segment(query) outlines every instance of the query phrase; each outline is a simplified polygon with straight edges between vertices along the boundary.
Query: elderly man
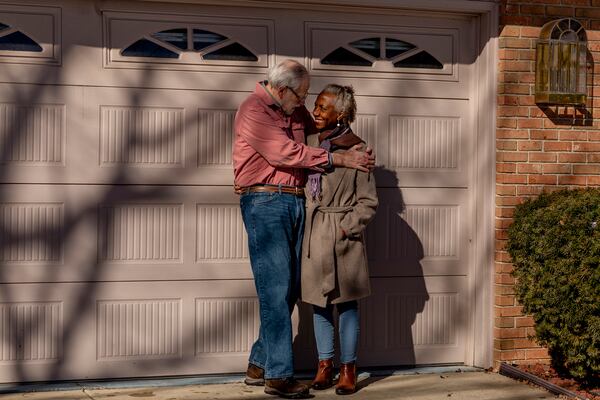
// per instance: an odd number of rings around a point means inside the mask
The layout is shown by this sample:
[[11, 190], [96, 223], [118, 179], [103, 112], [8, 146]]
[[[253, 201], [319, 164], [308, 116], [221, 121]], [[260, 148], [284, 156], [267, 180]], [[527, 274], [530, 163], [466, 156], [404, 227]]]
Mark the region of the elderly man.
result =
[[314, 123], [304, 104], [310, 83], [307, 70], [295, 60], [284, 60], [269, 71], [267, 81], [257, 83], [254, 91], [241, 105], [236, 115], [234, 128], [235, 134], [233, 157], [236, 193], [240, 194], [240, 204], [244, 223], [248, 236], [250, 260], [259, 301], [260, 317], [259, 336], [252, 348], [245, 382], [250, 385], [265, 385], [265, 393], [276, 395], [286, 398], [300, 398], [308, 395], [309, 387], [293, 379], [293, 364], [291, 314], [299, 293], [300, 253], [304, 227], [304, 189], [306, 169], [325, 170], [334, 166], [342, 166], [366, 171], [374, 167], [374, 156], [355, 147], [344, 153], [329, 153], [323, 149], [305, 146], [305, 135], [314, 132]]

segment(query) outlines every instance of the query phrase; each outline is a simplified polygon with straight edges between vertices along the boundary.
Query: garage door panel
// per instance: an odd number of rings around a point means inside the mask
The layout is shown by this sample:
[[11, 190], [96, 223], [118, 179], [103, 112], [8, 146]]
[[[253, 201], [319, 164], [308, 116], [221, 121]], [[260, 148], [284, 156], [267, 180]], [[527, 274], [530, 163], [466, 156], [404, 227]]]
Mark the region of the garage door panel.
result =
[[96, 356], [98, 361], [128, 361], [158, 358], [164, 359], [181, 358], [182, 343], [181, 330], [182, 321], [181, 311], [182, 303], [180, 299], [160, 299], [136, 300], [105, 300], [97, 301], [96, 308]]
[[[466, 277], [434, 277], [412, 276], [414, 277], [378, 278], [371, 278], [372, 296], [359, 301], [360, 329], [358, 355], [361, 365], [365, 366], [429, 364], [434, 363], [463, 363], [465, 355], [465, 345], [462, 338], [468, 332], [467, 319], [462, 311], [466, 305], [468, 295]], [[298, 336], [294, 339], [297, 368], [315, 368], [315, 347], [310, 306], [302, 305], [296, 319]]]
[[123, 264], [130, 263], [161, 264], [183, 262], [182, 240], [183, 220], [183, 204], [120, 204], [105, 204], [100, 206], [99, 215], [98, 239], [99, 243], [99, 261], [103, 262]]
[[215, 264], [231, 262], [235, 261], [245, 263], [249, 261], [248, 245], [248, 241], [246, 233], [244, 229], [241, 214], [237, 204], [230, 205], [214, 204], [197, 204], [196, 208], [197, 224], [196, 262], [206, 264], [214, 263]]
[[461, 339], [467, 332], [466, 321], [460, 310], [465, 306], [466, 288], [466, 279], [462, 277], [418, 277], [372, 279], [373, 296], [361, 301], [361, 338], [359, 355], [366, 365], [379, 365], [383, 362], [398, 365], [409, 365], [435, 363], [459, 363], [463, 361], [465, 348]]
[[78, 88], [63, 88], [53, 89], [48, 86], [36, 87], [27, 85], [17, 86], [0, 84], [0, 131], [1, 149], [0, 162], [3, 166], [3, 173], [0, 178], [4, 182], [45, 182], [63, 179], [67, 173], [69, 146], [69, 134], [77, 130], [82, 119], [82, 91]]
[[54, 265], [60, 264], [64, 262], [63, 252], [63, 233], [65, 228], [64, 207], [63, 203], [45, 202], [5, 202], [0, 205], [0, 213], [3, 222], [2, 247], [0, 251], [0, 262], [5, 263], [21, 264], [26, 263]]
[[[184, 17], [178, 15], [105, 12], [103, 16], [107, 32], [104, 45], [108, 48], [105, 66], [109, 68], [155, 68], [175, 70], [185, 69], [227, 71], [246, 72], [250, 69], [263, 74], [269, 66], [274, 44], [273, 29], [273, 21], [265, 19], [251, 19], [239, 17], [190, 16]], [[225, 41], [241, 44], [259, 58], [251, 61], [233, 60], [222, 60], [200, 59], [199, 51], [204, 54]], [[150, 60], [146, 57], [128, 56], [122, 52], [138, 40], [150, 40], [176, 53], [195, 49], [194, 53], [183, 52], [178, 59], [161, 58]], [[196, 32], [190, 31], [192, 37], [176, 38], [184, 40], [174, 42], [173, 30], [196, 29]], [[170, 42], [161, 40], [160, 32], [171, 32]], [[206, 47], [207, 41], [214, 40], [212, 47]], [[218, 38], [212, 37], [207, 39], [205, 35], [218, 34]]]
[[31, 42], [34, 46], [40, 46], [34, 51], [29, 51], [25, 52], [5, 49], [0, 51], [0, 63], [32, 64], [43, 65], [59, 65], [61, 62], [61, 11], [59, 7], [27, 6], [21, 5], [19, 6], [4, 4], [0, 6], [0, 22], [12, 31], [7, 35], [16, 34], [25, 35]]
[[375, 219], [367, 228], [367, 249], [372, 276], [466, 275], [469, 270], [469, 260], [468, 255], [470, 226], [468, 220], [462, 216], [469, 212], [468, 191], [459, 189], [403, 188], [378, 188], [378, 195], [380, 204]]
[[88, 178], [80, 175], [75, 178], [80, 180], [91, 178], [100, 182], [109, 182], [121, 178], [136, 181], [144, 175], [155, 175], [157, 180], [164, 180], [178, 176], [185, 176], [186, 161], [189, 165], [192, 155], [185, 151], [194, 147], [194, 114], [187, 108], [188, 104], [173, 93], [166, 91], [155, 93], [148, 91], [129, 91], [122, 89], [86, 88], [85, 93], [86, 105], [85, 116], [86, 126], [85, 137], [79, 138], [85, 143], [78, 143], [79, 147], [84, 146], [94, 153], [93, 158], [83, 157], [74, 152], [71, 159], [73, 170], [86, 171]]
[[[168, 338], [167, 326], [174, 332], [180, 322], [181, 332], [178, 338], [181, 349], [179, 356], [175, 352], [167, 356], [152, 354], [148, 357], [135, 354], [126, 358], [116, 358], [109, 360], [112, 367], [139, 375], [151, 375], [150, 371], [163, 374], [175, 368], [184, 374], [213, 371], [230, 372], [243, 370], [252, 343], [258, 332], [258, 310], [253, 281], [203, 282], [188, 281], [184, 285], [174, 282], [159, 282], [152, 284], [136, 284], [138, 288], [130, 288], [146, 297], [151, 293], [157, 298], [161, 296], [166, 299], [172, 298], [179, 299], [181, 306], [180, 321], [168, 323], [167, 314], [159, 309], [155, 311], [159, 320], [165, 321], [164, 328], [155, 323], [154, 328], [159, 330], [154, 338]], [[134, 298], [130, 292], [114, 292], [112, 300], [107, 300], [108, 294], [102, 294], [103, 303], [110, 302], [117, 304], [135, 304], [139, 306], [148, 301]], [[127, 340], [133, 341], [130, 327], [123, 326], [112, 333], [118, 337], [117, 343], [121, 342], [121, 348], [127, 348]], [[151, 349], [156, 353], [163, 352], [170, 347], [157, 343]], [[136, 338], [139, 347], [149, 336]], [[123, 289], [128, 289], [125, 283], [121, 285]], [[97, 323], [97, 329], [101, 329], [102, 325]], [[123, 315], [123, 320], [131, 319]], [[136, 349], [131, 344], [129, 349]], [[124, 308], [120, 312], [128, 312]], [[119, 349], [112, 349], [118, 353]]]
[[[0, 319], [3, 329], [0, 357], [0, 365], [21, 362], [32, 364], [46, 364], [50, 362], [57, 362], [62, 356], [62, 345], [63, 309], [62, 302], [58, 301], [29, 302], [23, 301], [21, 302], [0, 303]], [[23, 330], [29, 331], [29, 335], [20, 335]]]
[[[316, 75], [322, 75], [328, 70], [343, 76], [356, 75], [359, 70], [367, 76], [396, 79], [411, 74], [413, 79], [451, 80], [458, 80], [457, 68], [458, 60], [458, 29], [424, 29], [412, 27], [388, 27], [377, 25], [338, 24], [334, 23], [323, 24], [308, 22], [305, 27], [308, 43], [310, 43], [310, 66]], [[390, 39], [396, 41], [402, 41], [404, 45], [427, 51], [443, 65], [440, 69], [422, 68], [399, 69], [393, 66], [396, 55], [390, 55], [386, 44]], [[353, 54], [360, 55], [367, 61], [372, 59], [368, 55], [386, 60], [374, 61], [372, 66], [344, 65], [333, 65], [322, 62], [333, 51], [340, 46], [349, 49]], [[365, 49], [368, 53], [358, 50], [351, 44], [366, 38], [376, 38], [380, 41], [369, 41], [371, 45], [379, 44], [380, 48]]]
[[[332, 21], [330, 16], [314, 14], [305, 24], [304, 31], [307, 51], [306, 62], [310, 69], [314, 85], [319, 87], [332, 81], [353, 85], [358, 94], [373, 96], [469, 98], [471, 86], [473, 44], [463, 38], [472, 37], [472, 23], [467, 19], [456, 18], [448, 19], [438, 19], [419, 16], [417, 20], [408, 16], [355, 14], [350, 13]], [[442, 68], [399, 68], [393, 64], [397, 61], [414, 55], [422, 50], [440, 62]], [[321, 62], [340, 47], [361, 58], [370, 61], [373, 65], [359, 65], [355, 62], [348, 62], [345, 66], [330, 62]], [[361, 45], [357, 48], [352, 45], [355, 40], [381, 38], [381, 53], [377, 57], [375, 49], [368, 49]], [[400, 48], [391, 48], [387, 51], [385, 44], [387, 39], [402, 42], [412, 48], [402, 54]], [[367, 47], [375, 45], [372, 41]], [[382, 80], [386, 81], [384, 85], [380, 84]]]
[[375, 174], [378, 186], [391, 187], [467, 187], [470, 179], [471, 151], [473, 147], [472, 126], [468, 102], [436, 99], [396, 99], [392, 102], [385, 99], [366, 97], [358, 95], [357, 100], [358, 115], [354, 127], [358, 134], [372, 147], [376, 150], [377, 164], [382, 167], [375, 170]]
[[40, 166], [62, 166], [65, 162], [66, 112], [66, 107], [62, 104], [38, 104], [22, 105], [3, 103], [0, 107], [0, 112], [2, 116], [2, 135], [4, 147], [2, 161], [7, 164], [17, 165]]
[[[65, 193], [60, 193], [51, 187], [15, 185], [3, 185], [3, 199], [0, 205], [2, 212], [3, 229], [0, 241], [1, 248], [0, 253], [1, 260], [0, 269], [4, 282], [42, 281], [65, 278], [66, 266], [71, 256], [68, 244], [71, 225], [69, 221], [72, 215], [79, 211], [69, 208], [67, 203]], [[95, 258], [95, 244], [91, 249], [91, 256]]]
[[[176, 282], [69, 283], [54, 284], [0, 285], [3, 300], [0, 304], [0, 320], [5, 328], [0, 331], [0, 376], [3, 381], [13, 380], [78, 379], [94, 376], [100, 377], [150, 376], [158, 374], [171, 374], [175, 368], [181, 373], [238, 372], [244, 369], [250, 348], [258, 332], [258, 308], [253, 281], [232, 280], [215, 283], [198, 281]], [[26, 368], [19, 376], [20, 366]]]
[[99, 161], [101, 166], [122, 165], [132, 166], [169, 167], [182, 168], [184, 164], [184, 108], [164, 108], [125, 106], [100, 106], [100, 138]]
[[[128, 183], [132, 182], [156, 184], [232, 184], [233, 177], [231, 156], [235, 110], [246, 95], [208, 92], [199, 94], [173, 91], [141, 91], [135, 94], [125, 89], [74, 88], [57, 91], [51, 95], [49, 87], [43, 87], [39, 94], [26, 90], [18, 92], [9, 91], [0, 97], [0, 112], [5, 118], [0, 119], [0, 136], [3, 140], [2, 160], [8, 167], [0, 178], [6, 182], [69, 183]], [[14, 100], [21, 98], [30, 99], [30, 103], [15, 104]]]
[[237, 196], [227, 187], [156, 187], [55, 185], [15, 186], [5, 185], [6, 195], [0, 207], [5, 228], [1, 239], [0, 260], [5, 282], [47, 282], [105, 280], [224, 279], [238, 278], [251, 280], [246, 237]]
[[85, 113], [91, 126], [100, 126], [99, 132], [90, 132], [89, 145], [96, 148], [100, 162], [98, 166], [93, 165], [87, 160], [79, 160], [92, 169], [98, 180], [107, 180], [123, 171], [127, 179], [138, 182], [177, 184], [231, 184], [233, 178], [231, 157], [235, 111], [244, 98], [245, 94], [235, 93], [160, 91], [142, 91], [135, 96], [125, 89], [87, 89], [86, 94], [89, 103]]

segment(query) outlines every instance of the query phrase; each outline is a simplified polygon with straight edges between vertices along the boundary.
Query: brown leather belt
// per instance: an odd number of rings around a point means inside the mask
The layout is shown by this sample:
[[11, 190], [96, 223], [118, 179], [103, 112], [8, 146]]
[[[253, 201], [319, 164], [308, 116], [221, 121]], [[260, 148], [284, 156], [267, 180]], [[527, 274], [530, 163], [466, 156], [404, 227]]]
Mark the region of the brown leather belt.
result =
[[283, 193], [290, 194], [301, 197], [304, 197], [304, 188], [302, 187], [289, 186], [265, 185], [255, 185], [251, 186], [243, 187], [238, 186], [234, 186], [234, 192], [239, 195], [251, 193], [260, 193], [264, 192], [273, 193]]

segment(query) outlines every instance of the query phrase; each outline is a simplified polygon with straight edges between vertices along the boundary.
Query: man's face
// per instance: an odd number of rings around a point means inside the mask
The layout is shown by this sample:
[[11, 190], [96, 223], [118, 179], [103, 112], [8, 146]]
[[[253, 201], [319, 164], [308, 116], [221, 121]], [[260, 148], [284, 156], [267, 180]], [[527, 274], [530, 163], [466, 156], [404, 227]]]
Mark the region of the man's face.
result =
[[303, 105], [307, 96], [310, 83], [308, 79], [304, 79], [298, 88], [285, 87], [279, 89], [281, 101], [281, 106], [283, 110], [286, 115], [291, 115], [296, 108]]

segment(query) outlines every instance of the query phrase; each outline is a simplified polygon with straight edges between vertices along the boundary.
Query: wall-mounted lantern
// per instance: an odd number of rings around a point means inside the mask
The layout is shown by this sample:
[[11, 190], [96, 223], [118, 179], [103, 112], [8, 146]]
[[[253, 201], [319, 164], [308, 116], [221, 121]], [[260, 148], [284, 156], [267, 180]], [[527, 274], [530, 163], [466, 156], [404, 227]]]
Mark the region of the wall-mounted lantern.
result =
[[535, 99], [536, 104], [550, 105], [573, 106], [578, 107], [585, 106], [587, 97], [587, 35], [580, 22], [571, 18], [567, 18], [548, 22], [542, 27], [536, 48], [536, 66]]

